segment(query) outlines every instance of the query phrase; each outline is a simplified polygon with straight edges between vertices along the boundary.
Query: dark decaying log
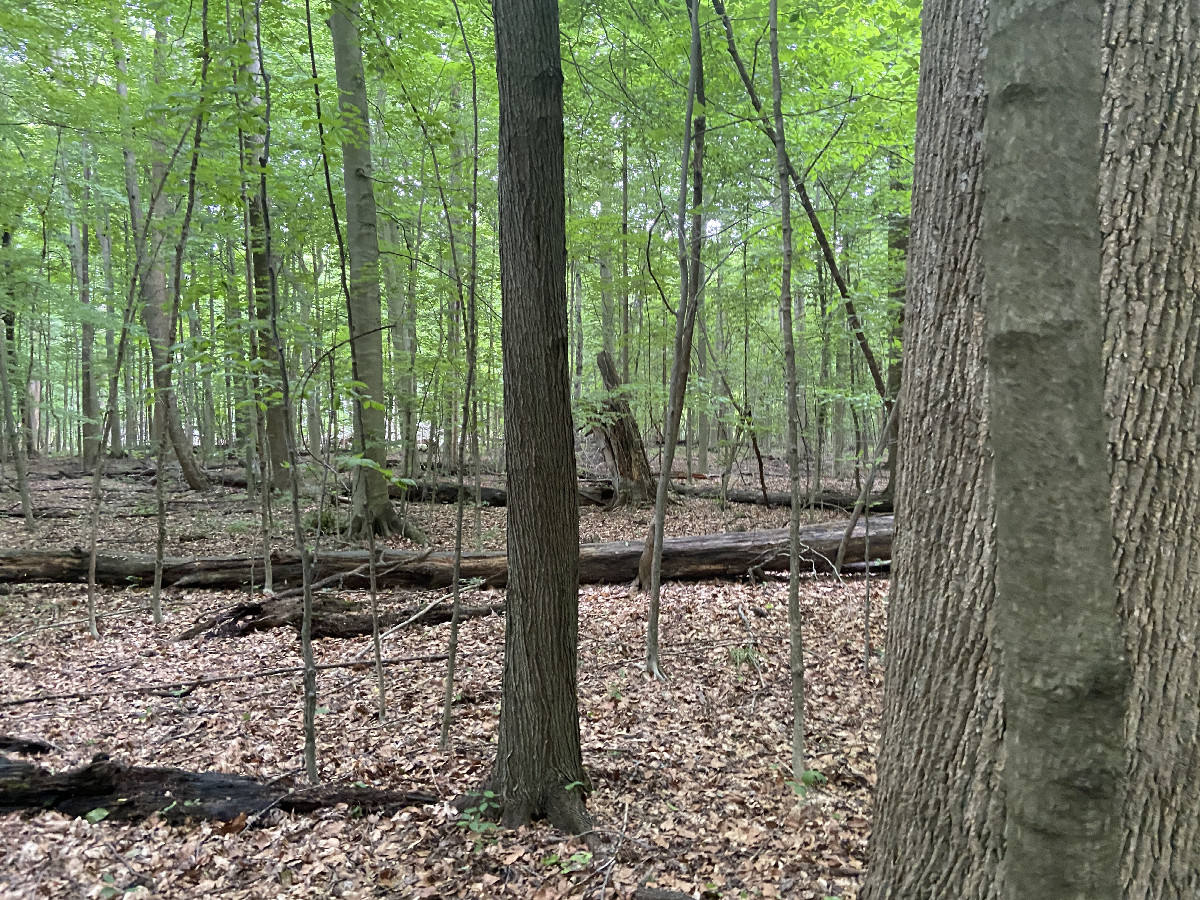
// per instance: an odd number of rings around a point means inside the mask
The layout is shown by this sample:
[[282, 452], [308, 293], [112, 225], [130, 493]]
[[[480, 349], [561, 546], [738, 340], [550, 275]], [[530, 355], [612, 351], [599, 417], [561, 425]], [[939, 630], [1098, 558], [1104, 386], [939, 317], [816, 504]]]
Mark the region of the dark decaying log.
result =
[[19, 736], [4, 734], [0, 734], [0, 751], [5, 751], [31, 755], [38, 755], [52, 752], [55, 748], [52, 744], [38, 739], [30, 738], [24, 738]]
[[[787, 528], [672, 538], [664, 541], [663, 578], [673, 580], [750, 577], [788, 569]], [[237, 589], [250, 583], [252, 573], [261, 580], [262, 560], [251, 555], [202, 558], [167, 557], [164, 564], [163, 585], [184, 588]], [[84, 582], [87, 577], [87, 554], [80, 549], [70, 550], [0, 550], [0, 582]], [[454, 554], [447, 552], [389, 551], [381, 553], [376, 567], [379, 586], [425, 589], [449, 586], [452, 576]], [[581, 545], [580, 550], [580, 583], [630, 583], [636, 578], [643, 545], [639, 540]], [[807, 526], [801, 529], [801, 570], [817, 573], [831, 571], [846, 521]], [[97, 581], [102, 584], [147, 586], [153, 581], [154, 561], [152, 554], [97, 554]], [[314, 576], [318, 580], [345, 573], [344, 588], [367, 587], [367, 551], [334, 551], [321, 554]], [[460, 578], [493, 587], [503, 587], [507, 579], [507, 556], [502, 553], [463, 553]], [[890, 560], [893, 517], [889, 515], [870, 518], [870, 551], [872, 561]], [[300, 560], [295, 553], [272, 555], [274, 585], [300, 584]], [[858, 524], [850, 538], [845, 558], [846, 564], [863, 563], [865, 526]]]
[[404, 807], [437, 803], [439, 798], [429, 793], [385, 791], [366, 788], [306, 787], [277, 781], [268, 784], [246, 777], [214, 772], [198, 773], [178, 769], [129, 766], [100, 755], [91, 764], [56, 774], [26, 761], [0, 756], [0, 813], [22, 810], [53, 809], [68, 815], [123, 821], [143, 819], [155, 813], [170, 822], [209, 819], [246, 824], [246, 818], [273, 808], [296, 813], [307, 813], [339, 804], [390, 814]]
[[[181, 640], [203, 635], [211, 637], [239, 637], [253, 632], [288, 626], [300, 629], [302, 617], [302, 601], [297, 597], [281, 598], [263, 597], [238, 604], [196, 624], [178, 636]], [[313, 597], [312, 638], [347, 638], [372, 634], [374, 627], [372, 617], [363, 604], [330, 596]], [[379, 612], [380, 630], [406, 623], [413, 625], [432, 625], [450, 621], [451, 607], [443, 602], [436, 605]], [[461, 606], [459, 612], [459, 620], [504, 613], [502, 603], [482, 606]]]
[[[786, 492], [767, 492], [765, 501], [762, 490], [732, 489], [726, 492], [725, 500], [730, 503], [787, 507], [791, 505], [790, 494]], [[803, 505], [813, 507], [852, 510], [858, 501], [858, 494], [836, 491], [821, 491], [813, 495], [811, 505], [807, 494], [802, 497]], [[690, 497], [719, 500], [721, 496], [720, 487], [716, 485], [695, 485], [672, 483], [671, 490], [675, 493]], [[893, 512], [892, 497], [880, 495], [871, 499], [869, 509], [872, 515]]]

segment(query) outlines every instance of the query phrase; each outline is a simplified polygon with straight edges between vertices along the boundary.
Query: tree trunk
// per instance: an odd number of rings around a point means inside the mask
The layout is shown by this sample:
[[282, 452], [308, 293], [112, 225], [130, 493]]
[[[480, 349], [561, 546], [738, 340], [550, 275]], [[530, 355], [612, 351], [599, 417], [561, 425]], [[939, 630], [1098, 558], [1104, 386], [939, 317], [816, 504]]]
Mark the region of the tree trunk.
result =
[[[1000, 898], [1006, 889], [1005, 795], [999, 788], [1006, 714], [1000, 690], [995, 604], [995, 501], [991, 485], [990, 414], [985, 401], [979, 244], [983, 121], [982, 28], [987, 12], [984, 0], [943, 0], [926, 5], [905, 334], [906, 361], [897, 492], [899, 541], [892, 589], [884, 731], [866, 898]], [[1200, 726], [1200, 666], [1184, 625], [1200, 619], [1200, 581], [1179, 575], [1195, 566], [1200, 540], [1194, 497], [1200, 496], [1200, 469], [1190, 463], [1200, 428], [1200, 365], [1195, 338], [1200, 309], [1192, 275], [1200, 265], [1200, 185], [1194, 177], [1200, 134], [1200, 46], [1193, 6], [1171, 0], [1165, 5], [1106, 4], [1099, 194], [1106, 410], [1110, 418], [1108, 460], [1117, 595], [1132, 671], [1125, 731], [1125, 773], [1119, 778], [1124, 836], [1120, 877], [1123, 897], [1133, 900], [1174, 900], [1200, 890], [1200, 770], [1189, 738]]]
[[[890, 419], [891, 409], [899, 396], [903, 372], [903, 346], [902, 339], [905, 304], [905, 276], [907, 261], [909, 233], [909, 221], [907, 216], [894, 211], [888, 217], [888, 247], [889, 279], [892, 286], [889, 291], [889, 304], [892, 308], [892, 324], [889, 336], [889, 354], [886, 381], [885, 420]], [[899, 423], [897, 418], [888, 435], [885, 468], [888, 480], [882, 494], [890, 500], [894, 499], [897, 450]], [[893, 192], [908, 192], [908, 187], [893, 176], [889, 185]]]
[[[704, 89], [702, 47], [699, 22], [699, 0], [692, 0], [688, 5], [691, 32], [689, 85], [686, 101], [684, 138], [681, 153], [681, 180], [677, 221], [680, 280], [680, 300], [676, 316], [674, 348], [659, 477], [656, 488], [655, 515], [645, 546], [650, 577], [646, 667], [654, 678], [664, 678], [659, 661], [659, 594], [661, 559], [667, 497], [690, 369], [694, 328], [699, 292], [703, 190], [703, 166], [706, 126], [706, 102]], [[691, 241], [687, 242], [689, 155], [692, 186]]]
[[781, 283], [779, 307], [785, 369], [787, 456], [790, 496], [788, 609], [789, 631], [789, 666], [792, 708], [791, 768], [793, 780], [801, 780], [805, 771], [805, 688], [801, 614], [799, 602], [800, 552], [799, 419], [797, 371], [792, 308], [792, 227], [785, 129], [782, 105], [783, 94], [779, 53], [778, 0], [769, 0], [769, 46], [771, 59], [773, 107], [777, 173], [781, 194]]
[[502, 823], [515, 828], [541, 816], [567, 832], [580, 833], [591, 828], [583, 800], [588, 788], [581, 755], [576, 684], [578, 653], [578, 517], [567, 325], [563, 105], [557, 0], [499, 0], [494, 4], [499, 104], [499, 197], [505, 435], [510, 497], [508, 519], [510, 563], [502, 697], [495, 766], [489, 786], [500, 797]]
[[33, 513], [27, 473], [27, 447], [13, 411], [10, 372], [10, 362], [16, 360], [12, 342], [15, 329], [15, 293], [12, 282], [13, 269], [9, 256], [12, 250], [10, 230], [5, 229], [0, 240], [0, 249], [4, 254], [2, 269], [6, 283], [4, 293], [5, 302], [0, 310], [3, 320], [0, 325], [0, 406], [2, 404], [4, 445], [10, 455], [14, 465], [23, 518], [28, 528], [33, 526]]
[[603, 428], [604, 436], [610, 447], [615, 466], [614, 479], [616, 505], [648, 503], [653, 489], [653, 478], [642, 438], [628, 403], [621, 391], [623, 386], [619, 380], [614, 362], [608, 351], [598, 354], [597, 363], [605, 388], [609, 395], [604, 404], [607, 420]]
[[[116, 337], [111, 326], [105, 330], [106, 362], [109, 370], [107, 415], [109, 422], [109, 454], [115, 458], [123, 457], [122, 424], [119, 414], [119, 375], [116, 356]], [[100, 247], [105, 296], [105, 308], [110, 319], [117, 314], [115, 285], [112, 263], [112, 244], [109, 213], [106, 206], [102, 206], [99, 222], [98, 242]], [[128, 355], [126, 355], [126, 372], [128, 368]]]
[[1200, 555], [1200, 469], [1194, 463], [1200, 424], [1200, 301], [1194, 277], [1200, 266], [1200, 183], [1196, 178], [1200, 140], [1200, 13], [1194, 3], [1172, 0], [1163, 4], [1107, 3], [1104, 21], [1105, 72], [1100, 191], [1107, 412], [1110, 417], [1109, 445], [1117, 587], [1133, 672], [1126, 729], [1127, 755], [1123, 825], [1126, 835], [1121, 877], [1127, 898], [1170, 900], [1200, 893], [1200, 772], [1194, 743], [1180, 739], [1200, 729], [1200, 663], [1191, 644], [1191, 624], [1200, 621], [1200, 579], [1189, 575]]
[[[192, 452], [192, 444], [184, 433], [173, 386], [171, 316], [168, 305], [164, 251], [165, 236], [161, 222], [161, 195], [152, 194], [148, 208], [143, 212], [136, 158], [132, 146], [132, 137], [128, 120], [126, 75], [127, 59], [120, 42], [113, 39], [119, 75], [117, 89], [122, 105], [122, 125], [125, 184], [130, 210], [130, 223], [134, 234], [135, 262], [139, 269], [143, 307], [143, 318], [149, 340], [152, 363], [152, 379], [155, 391], [155, 420], [159, 428], [165, 428], [186, 481], [193, 490], [204, 491], [210, 487]], [[152, 167], [151, 189], [156, 192], [165, 181], [166, 170], [163, 151], [156, 154]], [[156, 35], [155, 53], [160, 55], [164, 36]]]
[[[909, 282], [904, 341], [910, 377], [902, 384], [896, 530], [887, 642], [884, 720], [869, 868], [863, 896], [870, 899], [999, 900], [1003, 891], [1000, 869], [1004, 846], [1005, 808], [998, 781], [1004, 719], [1000, 703], [998, 653], [992, 628], [995, 548], [991, 530], [995, 516], [982, 353], [982, 267], [978, 253], [985, 98], [982, 80], [983, 0], [940, 0], [925, 6], [908, 276]], [[920, 748], [921, 765], [912, 765], [913, 749]]]
[[1005, 704], [1004, 761], [1006, 891], [1010, 897], [1117, 899], [1122, 838], [1118, 812], [1123, 765], [1121, 735], [1128, 677], [1111, 568], [1112, 534], [1105, 469], [1099, 221], [1100, 8], [1091, 0], [1066, 0], [1051, 9], [1026, 0], [995, 0], [986, 36], [987, 136], [981, 240], [985, 279], [985, 334], [996, 513], [996, 630], [1001, 642], [1001, 684]]
[[385, 421], [377, 217], [373, 186], [367, 94], [358, 20], [361, 11], [357, 0], [335, 0], [330, 18], [340, 110], [347, 123], [347, 136], [343, 143], [347, 248], [349, 257], [348, 312], [354, 379], [365, 385], [362, 397], [356, 399], [355, 429], [356, 447], [365, 462], [355, 468], [353, 507], [349, 532], [361, 539], [371, 530], [382, 537], [401, 532], [403, 526], [388, 496], [388, 483], [380, 469], [386, 465]]
[[252, 175], [258, 172], [266, 140], [257, 117], [263, 114], [264, 108], [259, 89], [262, 73], [260, 49], [251, 29], [247, 29], [246, 43], [249, 59], [245, 66], [249, 93], [246, 110], [254, 115], [256, 128], [244, 134], [245, 170], [251, 181], [247, 194], [247, 215], [248, 223], [251, 285], [248, 294], [248, 310], [253, 348], [257, 351], [259, 395], [256, 399], [263, 407], [265, 447], [259, 447], [263, 484], [280, 489], [288, 482], [288, 453], [286, 443], [286, 412], [280, 399], [278, 382], [268, 374], [277, 369], [278, 361], [267, 335], [270, 305], [269, 266], [265, 242], [263, 201]]

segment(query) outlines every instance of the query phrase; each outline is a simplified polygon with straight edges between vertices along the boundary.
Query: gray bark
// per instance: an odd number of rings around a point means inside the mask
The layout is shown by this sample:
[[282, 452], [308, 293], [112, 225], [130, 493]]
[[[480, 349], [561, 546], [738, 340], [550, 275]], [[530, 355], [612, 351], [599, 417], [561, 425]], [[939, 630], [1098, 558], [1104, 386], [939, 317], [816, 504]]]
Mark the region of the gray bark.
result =
[[[867, 898], [1000, 898], [1006, 889], [1006, 798], [1000, 779], [1007, 762], [1002, 747], [1007, 715], [999, 678], [991, 435], [994, 428], [983, 379], [980, 222], [983, 115], [982, 30], [987, 11], [982, 0], [942, 0], [926, 5], [905, 335], [906, 364], [897, 491], [898, 533], [891, 598], [887, 684]], [[1200, 761], [1191, 738], [1200, 725], [1200, 661], [1190, 643], [1200, 612], [1200, 580], [1181, 576], [1200, 559], [1200, 470], [1193, 464], [1200, 425], [1200, 300], [1193, 289], [1200, 264], [1200, 185], [1194, 177], [1200, 143], [1200, 14], [1193, 4], [1173, 0], [1165, 4], [1107, 3], [1104, 20], [1099, 199], [1105, 412], [1109, 418], [1107, 475], [1117, 602], [1132, 670], [1125, 725], [1124, 770], [1118, 780], [1124, 838], [1120, 853], [1120, 896], [1134, 900], [1175, 900], [1200, 890]], [[913, 748], [920, 748], [920, 766], [912, 765]]]
[[356, 403], [355, 427], [357, 450], [370, 464], [356, 467], [350, 532], [362, 538], [371, 530], [382, 536], [400, 532], [403, 526], [388, 496], [388, 481], [378, 469], [386, 466], [386, 457], [379, 259], [376, 206], [373, 188], [369, 122], [363, 58], [357, 22], [360, 14], [358, 0], [335, 0], [330, 18], [340, 110], [348, 125], [348, 135], [343, 144], [344, 177], [346, 200], [346, 235], [349, 260], [348, 310], [355, 379], [366, 385], [362, 399]]
[[1104, 420], [1099, 218], [1100, 4], [1092, 0], [1066, 0], [1049, 7], [1030, 0], [994, 0], [985, 37], [987, 110], [982, 240], [986, 353], [996, 512], [996, 632], [1001, 644], [1001, 688], [1004, 696], [1005, 894], [1015, 900], [1035, 896], [1056, 900], [1117, 899], [1122, 840], [1118, 812], [1123, 767], [1121, 734], [1128, 677], [1113, 581]]

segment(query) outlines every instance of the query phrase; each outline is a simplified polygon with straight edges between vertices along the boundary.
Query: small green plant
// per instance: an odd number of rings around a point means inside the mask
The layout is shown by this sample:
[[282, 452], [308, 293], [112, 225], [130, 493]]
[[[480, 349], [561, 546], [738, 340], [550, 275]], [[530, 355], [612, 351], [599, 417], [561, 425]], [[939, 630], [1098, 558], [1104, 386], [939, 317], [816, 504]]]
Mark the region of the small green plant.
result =
[[98, 895], [103, 900], [108, 900], [120, 896], [123, 892], [123, 890], [115, 886], [115, 877], [110, 873], [106, 873], [100, 877], [105, 886]]
[[802, 772], [798, 780], [785, 782], [799, 797], [806, 797], [810, 789], [818, 785], [824, 784], [828, 782], [828, 778], [818, 770], [809, 769]]
[[557, 867], [563, 875], [586, 868], [592, 861], [594, 855], [588, 851], [578, 851], [565, 859], [556, 854], [550, 854], [542, 859], [542, 865]]
[[492, 790], [485, 790], [479, 796], [476, 804], [462, 809], [457, 822], [460, 828], [470, 832], [477, 837], [483, 837], [497, 830], [498, 825], [491, 819], [500, 812], [500, 804]]
[[242, 536], [253, 533], [255, 526], [249, 523], [243, 522], [233, 522], [226, 525], [226, 532], [231, 536]]
[[324, 507], [320, 509], [312, 509], [303, 514], [302, 525], [306, 532], [315, 533], [318, 529], [318, 525], [323, 534], [333, 534], [337, 529], [336, 513], [329, 507]]
[[109, 815], [109, 811], [106, 808], [100, 807], [90, 811], [84, 816], [85, 820], [91, 824], [96, 824], [105, 819]]
[[760, 665], [761, 659], [761, 654], [755, 647], [748, 645], [728, 648], [728, 653], [730, 661], [736, 670], [746, 666], [757, 669]]
[[608, 698], [613, 701], [619, 701], [623, 695], [618, 683], [614, 682], [609, 684], [607, 688]]

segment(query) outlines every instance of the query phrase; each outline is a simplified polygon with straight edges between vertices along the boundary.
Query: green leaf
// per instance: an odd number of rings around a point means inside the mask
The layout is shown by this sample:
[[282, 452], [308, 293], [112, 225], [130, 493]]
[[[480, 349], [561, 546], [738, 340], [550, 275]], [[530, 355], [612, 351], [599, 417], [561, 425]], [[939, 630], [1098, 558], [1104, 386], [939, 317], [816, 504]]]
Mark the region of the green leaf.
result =
[[86, 821], [92, 824], [96, 824], [104, 819], [109, 815], [109, 811], [102, 807], [93, 809], [84, 816]]

